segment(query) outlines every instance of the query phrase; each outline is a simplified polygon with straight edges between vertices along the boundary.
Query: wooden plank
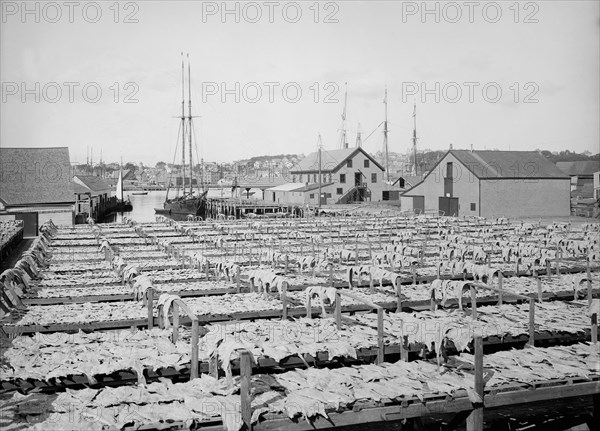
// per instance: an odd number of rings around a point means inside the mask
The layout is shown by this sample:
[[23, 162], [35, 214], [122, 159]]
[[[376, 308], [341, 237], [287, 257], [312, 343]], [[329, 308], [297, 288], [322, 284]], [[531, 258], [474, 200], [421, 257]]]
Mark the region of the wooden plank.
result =
[[540, 388], [534, 390], [514, 391], [501, 392], [495, 395], [486, 395], [484, 402], [485, 408], [499, 407], [503, 406], [514, 405], [564, 398], [593, 395], [598, 394], [599, 381], [587, 382], [561, 386], [552, 386]]
[[241, 416], [244, 424], [248, 430], [252, 429], [251, 419], [252, 415], [251, 406], [251, 385], [252, 363], [251, 354], [246, 350], [240, 351], [240, 374], [241, 378], [240, 383], [241, 407]]

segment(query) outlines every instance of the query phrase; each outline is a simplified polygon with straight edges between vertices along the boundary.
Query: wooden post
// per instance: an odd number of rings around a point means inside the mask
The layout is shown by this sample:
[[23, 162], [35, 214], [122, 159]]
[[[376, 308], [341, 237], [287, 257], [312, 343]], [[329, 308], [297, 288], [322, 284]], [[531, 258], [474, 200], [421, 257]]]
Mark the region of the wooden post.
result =
[[199, 351], [198, 353], [199, 333], [199, 323], [197, 318], [192, 318], [192, 329], [191, 348], [192, 348], [191, 355], [191, 360], [190, 379], [194, 379], [198, 377], [198, 365], [199, 357], [198, 359]]
[[335, 316], [336, 326], [339, 331], [341, 328], [341, 296], [339, 292], [340, 291], [336, 291], [335, 302]]
[[378, 325], [377, 329], [378, 345], [377, 360], [377, 364], [380, 364], [384, 362], [384, 316], [383, 312], [384, 312], [383, 308], [377, 308], [377, 319]]
[[287, 320], [288, 314], [288, 309], [287, 311], [288, 306], [287, 299], [286, 291], [287, 290], [283, 289], [281, 294], [282, 308], [283, 306], [282, 315], [282, 320], [285, 321]]
[[399, 280], [399, 277], [397, 277], [392, 281], [395, 287], [397, 299], [397, 308], [396, 312], [398, 313], [402, 312], [402, 305], [401, 288], [401, 284]]
[[546, 274], [548, 277], [548, 279], [551, 279], [552, 274], [551, 267], [551, 262], [548, 258], [546, 261]]
[[499, 271], [498, 274], [498, 289], [499, 287], [498, 296], [498, 305], [500, 305], [501, 306], [503, 302], [503, 275], [502, 271]]
[[218, 362], [217, 351], [215, 350], [213, 354], [209, 359], [209, 374], [210, 376], [216, 378], [214, 379], [218, 379]]
[[240, 293], [241, 291], [241, 270], [239, 266], [237, 266], [236, 271], [235, 277], [236, 283], [236, 289], [237, 293]]
[[252, 366], [250, 353], [246, 350], [240, 351], [240, 374], [241, 378], [240, 383], [241, 407], [241, 417], [243, 422], [246, 426], [247, 431], [252, 429], [251, 422], [252, 413], [251, 408], [251, 382]]
[[312, 299], [310, 294], [307, 299], [306, 308], [306, 315], [307, 319], [312, 319], [311, 306]]
[[408, 336], [404, 336], [400, 346], [400, 354], [401, 360], [408, 362], [409, 360], [409, 353]]
[[535, 338], [535, 303], [534, 299], [530, 299], [529, 304], [529, 338], [528, 345], [533, 346], [534, 346]]
[[329, 287], [333, 287], [333, 263], [332, 263], [330, 264], [329, 265]]
[[[483, 364], [483, 341], [481, 336], [475, 336], [474, 341], [474, 360], [475, 364], [474, 375], [474, 390], [481, 398], [483, 401], [484, 395]], [[481, 431], [483, 428], [483, 403], [477, 405], [467, 418], [466, 424], [467, 426], [467, 431]]]
[[587, 284], [588, 304], [590, 307], [592, 303], [592, 295], [593, 297], [592, 286], [591, 278], [590, 263], [589, 258], [586, 257], [586, 266]]
[[598, 326], [597, 322], [598, 318], [598, 314], [596, 313], [592, 313], [591, 318], [591, 340], [592, 344], [596, 346], [598, 342]]
[[147, 304], [148, 314], [147, 312], [148, 320], [148, 330], [153, 329], [154, 318], [153, 313], [153, 308], [154, 292], [153, 288], [149, 288], [146, 290], [147, 294]]
[[[175, 345], [178, 339], [179, 319], [179, 306], [177, 302], [178, 301], [173, 301], [172, 305], [173, 315], [173, 326], [172, 341]], [[168, 320], [168, 314], [166, 317]]]
[[543, 302], [543, 298], [542, 285], [540, 277], [539, 277], [536, 272], [535, 276], [537, 283], [538, 300], [540, 303]]
[[470, 288], [471, 303], [472, 311], [472, 318], [473, 320], [477, 320], [477, 305], [476, 292], [476, 288], [472, 286]]

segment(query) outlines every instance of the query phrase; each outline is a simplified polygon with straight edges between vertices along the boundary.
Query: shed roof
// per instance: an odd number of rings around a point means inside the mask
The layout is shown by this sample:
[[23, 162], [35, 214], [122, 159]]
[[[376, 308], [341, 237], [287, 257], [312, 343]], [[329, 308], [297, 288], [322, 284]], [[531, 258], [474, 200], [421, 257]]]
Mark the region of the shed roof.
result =
[[557, 162], [556, 165], [559, 169], [565, 173], [570, 176], [587, 176], [592, 177], [594, 172], [600, 171], [600, 161], [572, 161], [570, 162]]
[[304, 187], [304, 184], [300, 183], [287, 183], [279, 185], [266, 189], [266, 191], [280, 191], [284, 192], [295, 191]]
[[28, 148], [4, 148], [0, 149], [0, 199], [7, 205], [50, 204], [75, 202], [71, 180], [72, 176], [68, 147]]
[[[304, 192], [316, 190], [320, 187], [318, 183], [311, 183], [313, 184], [307, 184], [306, 186], [300, 187], [302, 188], [294, 191]], [[321, 189], [322, 188], [332, 185], [336, 183], [330, 182], [326, 183], [322, 183], [321, 185]]]
[[458, 160], [478, 178], [483, 179], [501, 179], [506, 178], [513, 179], [517, 178], [526, 179], [530, 179], [567, 178], [566, 174], [544, 156], [536, 151], [519, 151], [471, 150], [450, 150], [449, 153], [456, 157]]
[[83, 185], [91, 190], [96, 192], [100, 191], [104, 191], [111, 188], [110, 184], [105, 181], [101, 177], [93, 176], [88, 176], [76, 175], [75, 177], [80, 180]]

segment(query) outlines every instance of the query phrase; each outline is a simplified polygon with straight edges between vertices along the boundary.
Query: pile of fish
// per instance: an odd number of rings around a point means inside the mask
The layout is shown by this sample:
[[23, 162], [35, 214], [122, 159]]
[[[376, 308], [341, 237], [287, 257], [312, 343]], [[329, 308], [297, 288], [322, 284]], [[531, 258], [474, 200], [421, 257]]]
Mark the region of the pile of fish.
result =
[[[351, 366], [333, 369], [308, 368], [271, 375], [254, 375], [251, 382], [251, 400], [252, 422], [257, 422], [264, 414], [286, 416], [295, 420], [328, 417], [329, 413], [360, 408], [364, 400], [370, 404], [361, 408], [369, 408], [391, 403], [427, 403], [430, 398], [467, 398], [472, 402], [482, 402], [481, 396], [474, 391], [473, 359], [471, 355], [464, 354], [441, 368], [432, 362], [420, 361]], [[37, 430], [56, 429], [72, 430], [81, 429], [123, 429], [126, 425], [159, 427], [169, 421], [179, 421], [189, 428], [220, 418], [226, 430], [235, 431], [242, 427], [239, 389], [240, 377], [215, 379], [203, 374], [200, 378], [184, 383], [172, 383], [165, 379], [146, 385], [73, 391], [69, 390], [56, 396], [33, 394], [24, 396], [16, 392], [2, 407], [3, 420], [10, 423], [10, 428], [26, 424]], [[491, 390], [502, 388], [506, 384], [513, 384], [512, 391], [536, 391], [528, 386], [536, 382], [546, 382], [549, 378], [562, 380], [571, 378], [600, 379], [600, 356], [597, 348], [584, 344], [577, 344], [566, 347], [536, 348], [491, 354], [484, 357], [484, 372], [492, 377], [485, 383], [484, 396], [489, 397]], [[32, 413], [31, 404], [35, 401], [36, 407]], [[27, 422], [22, 418], [28, 413]]]

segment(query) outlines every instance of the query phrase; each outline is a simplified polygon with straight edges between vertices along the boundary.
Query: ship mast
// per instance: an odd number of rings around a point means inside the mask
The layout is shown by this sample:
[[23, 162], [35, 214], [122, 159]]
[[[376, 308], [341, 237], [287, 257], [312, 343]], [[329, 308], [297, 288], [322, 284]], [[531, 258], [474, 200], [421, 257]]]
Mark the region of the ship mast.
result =
[[417, 175], [417, 144], [416, 123], [416, 103], [415, 101], [414, 108], [413, 117], [414, 121], [413, 138], [413, 147], [414, 167], [415, 175]]
[[387, 107], [387, 88], [385, 88], [384, 104], [385, 108], [384, 131], [383, 130], [384, 136], [384, 143], [385, 159], [386, 165], [387, 181], [389, 184], [390, 180], [389, 160], [388, 143], [388, 130]]
[[188, 108], [189, 118], [188, 116], [189, 150], [189, 158], [190, 170], [189, 168], [190, 176], [190, 196], [194, 195], [193, 194], [193, 169], [192, 146], [192, 112], [191, 89], [191, 68], [189, 60], [189, 53], [187, 54], [188, 60]]
[[183, 53], [181, 53], [182, 57], [182, 110], [181, 116], [182, 138], [182, 189], [183, 191], [182, 196], [186, 195], [185, 194], [186, 181], [185, 170], [185, 150], [186, 134], [185, 99], [185, 89], [184, 66]]
[[319, 164], [318, 169], [319, 192], [318, 197], [318, 215], [322, 214], [321, 213], [321, 203], [322, 183], [322, 165], [321, 167], [322, 158], [321, 160], [322, 154], [321, 155], [322, 147], [321, 149], [322, 145], [321, 135], [319, 132], [318, 139], [318, 158]]
[[346, 133], [346, 122], [347, 100], [347, 83], [345, 83], [346, 88], [345, 91], [344, 102], [344, 106], [342, 116], [342, 123], [341, 130], [340, 147], [341, 149], [345, 149], [348, 148], [348, 145]]

